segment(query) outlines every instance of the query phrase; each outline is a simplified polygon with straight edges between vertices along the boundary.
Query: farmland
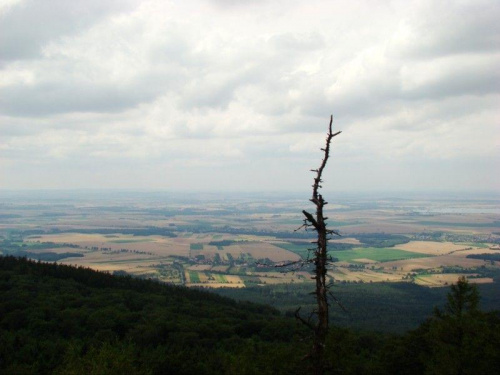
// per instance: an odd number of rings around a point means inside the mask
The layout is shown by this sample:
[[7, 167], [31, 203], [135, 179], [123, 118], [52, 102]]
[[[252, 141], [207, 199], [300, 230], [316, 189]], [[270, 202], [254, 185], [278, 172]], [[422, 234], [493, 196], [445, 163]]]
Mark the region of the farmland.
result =
[[[33, 198], [22, 196], [0, 200], [1, 215], [0, 228], [0, 252], [91, 268], [112, 273], [125, 274], [191, 287], [214, 288], [239, 288], [268, 285], [311, 283], [310, 250], [314, 235], [309, 231], [295, 231], [302, 223], [301, 210], [307, 207], [307, 199], [291, 196], [232, 196], [221, 199], [218, 195], [185, 197], [168, 194], [129, 193], [119, 197], [100, 198], [76, 196], [61, 203], [55, 197]], [[468, 257], [469, 255], [500, 254], [500, 204], [494, 199], [480, 201], [382, 198], [374, 200], [356, 196], [328, 206], [327, 215], [335, 219], [329, 222], [341, 235], [330, 240], [330, 253], [334, 261], [328, 275], [332, 281], [343, 283], [385, 282], [405, 282], [434, 287], [448, 285], [460, 275], [468, 275], [471, 282], [491, 283], [498, 279], [500, 264], [494, 257]], [[292, 268], [289, 263], [299, 264], [300, 268]]]

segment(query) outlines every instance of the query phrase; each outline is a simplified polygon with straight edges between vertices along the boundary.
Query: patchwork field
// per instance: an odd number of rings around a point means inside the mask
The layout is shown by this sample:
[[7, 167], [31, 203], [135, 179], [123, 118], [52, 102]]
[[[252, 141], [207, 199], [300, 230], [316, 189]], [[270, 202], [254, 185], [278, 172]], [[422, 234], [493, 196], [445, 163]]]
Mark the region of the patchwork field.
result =
[[204, 271], [195, 271], [187, 270], [186, 273], [186, 285], [192, 287], [220, 288], [224, 287], [229, 288], [241, 288], [245, 287], [245, 283], [243, 281], [239, 276], [233, 275], [226, 275]]
[[468, 277], [469, 282], [478, 284], [483, 283], [492, 283], [494, 279], [490, 278], [479, 278], [475, 275], [465, 274], [434, 274], [432, 275], [421, 275], [415, 278], [415, 283], [419, 285], [431, 287], [444, 287], [452, 284], [457, 282], [458, 278], [462, 276]]
[[351, 250], [336, 251], [332, 251], [332, 256], [340, 260], [338, 261], [360, 263], [366, 263], [367, 261], [382, 262], [386, 262], [403, 259], [408, 259], [428, 257], [428, 255], [420, 253], [402, 250], [398, 248], [379, 248], [367, 247], [365, 248], [355, 248]]
[[426, 258], [403, 260], [379, 263], [385, 269], [390, 269], [395, 268], [410, 272], [418, 270], [433, 269], [441, 267], [453, 267], [472, 268], [484, 266], [485, 262], [484, 260], [466, 258], [463, 254], [458, 255], [456, 254], [445, 255]]
[[404, 281], [403, 275], [398, 273], [380, 272], [368, 269], [360, 270], [351, 270], [347, 268], [343, 267], [338, 267], [328, 272], [328, 276], [333, 278], [337, 282], [393, 282], [397, 281], [399, 282]]
[[398, 249], [413, 252], [426, 254], [433, 255], [441, 255], [448, 254], [455, 251], [472, 247], [466, 244], [457, 244], [450, 242], [423, 241], [422, 241], [411, 241], [404, 244], [397, 245]]
[[[125, 194], [119, 197], [66, 200], [61, 203], [60, 199], [0, 200], [0, 253], [82, 266], [110, 272], [124, 273], [189, 286], [212, 287], [239, 287], [272, 284], [312, 283], [309, 263], [296, 272], [278, 273], [276, 267], [306, 259], [315, 236], [313, 232], [295, 231], [302, 222], [302, 210], [311, 208], [307, 198], [283, 198], [280, 194], [265, 198], [261, 194], [239, 197], [189, 196], [149, 195]], [[330, 255], [338, 259], [329, 275], [341, 283], [406, 281], [429, 285], [443, 285], [459, 274], [477, 275], [472, 278], [477, 282], [491, 282], [500, 276], [500, 263], [495, 256], [472, 260], [468, 255], [499, 254], [500, 242], [500, 201], [496, 198], [485, 200], [449, 199], [441, 197], [433, 200], [405, 197], [396, 198], [351, 198], [328, 205], [327, 213], [331, 229], [338, 229], [343, 236], [331, 238]]]

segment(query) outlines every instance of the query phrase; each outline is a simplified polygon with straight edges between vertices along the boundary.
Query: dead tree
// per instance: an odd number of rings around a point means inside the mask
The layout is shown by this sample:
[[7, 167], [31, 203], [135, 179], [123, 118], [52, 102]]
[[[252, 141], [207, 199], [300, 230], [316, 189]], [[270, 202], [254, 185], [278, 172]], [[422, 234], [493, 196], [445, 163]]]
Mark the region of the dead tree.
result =
[[[329, 294], [333, 297], [329, 291], [329, 286], [326, 281], [327, 267], [330, 260], [327, 247], [330, 235], [339, 235], [337, 231], [327, 229], [327, 217], [324, 216], [324, 207], [327, 203], [319, 192], [322, 187], [322, 176], [330, 155], [330, 146], [332, 138], [341, 133], [341, 132], [332, 133], [332, 128], [333, 116], [331, 116], [327, 135], [325, 148], [320, 149], [324, 152], [324, 155], [320, 167], [311, 171], [315, 173], [312, 196], [310, 200], [316, 207], [316, 211], [314, 215], [304, 210], [303, 213], [305, 217], [303, 227], [314, 230], [317, 235], [317, 241], [312, 242], [317, 245], [313, 248], [314, 255], [310, 260], [314, 265], [314, 270], [315, 290], [313, 293], [316, 297], [317, 307], [308, 319], [302, 318], [299, 313], [300, 307], [295, 314], [296, 318], [313, 330], [313, 346], [308, 356], [312, 361], [315, 374], [323, 374], [325, 369], [324, 358], [324, 348], [329, 326], [329, 305], [328, 298]], [[314, 324], [311, 319], [315, 315], [317, 319]]]

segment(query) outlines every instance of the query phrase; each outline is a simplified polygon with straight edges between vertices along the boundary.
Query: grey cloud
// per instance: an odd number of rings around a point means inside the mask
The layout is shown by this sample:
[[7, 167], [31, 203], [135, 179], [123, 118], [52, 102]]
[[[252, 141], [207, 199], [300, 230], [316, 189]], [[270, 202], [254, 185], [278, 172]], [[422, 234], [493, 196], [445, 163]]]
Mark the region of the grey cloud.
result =
[[445, 73], [438, 78], [425, 83], [411, 90], [404, 90], [401, 97], [412, 99], [426, 99], [426, 100], [468, 95], [486, 95], [496, 93], [500, 93], [500, 72], [496, 69], [481, 69], [481, 66], [476, 66]]
[[414, 34], [410, 44], [401, 51], [409, 57], [426, 58], [468, 53], [484, 53], [496, 51], [500, 51], [500, 3], [487, 1], [471, 1], [460, 4], [455, 2], [431, 3], [433, 6], [421, 12], [416, 19], [410, 21], [410, 25], [413, 29]]
[[[317, 162], [316, 135], [320, 144], [331, 113], [334, 117], [334, 127], [345, 131], [336, 151], [346, 170], [345, 187], [377, 184], [381, 187], [408, 186], [421, 178], [430, 188], [435, 183], [419, 172], [409, 184], [397, 175], [389, 184], [384, 178], [393, 159], [423, 161], [479, 155], [483, 162], [494, 153], [495, 110], [498, 105], [499, 91], [498, 54], [494, 54], [499, 28], [494, 22], [498, 6], [491, 1], [482, 11], [473, 5], [465, 8], [453, 1], [446, 2], [447, 12], [431, 4], [427, 12], [415, 12], [415, 2], [389, 7], [367, 1], [360, 17], [359, 5], [345, 6], [345, 14], [335, 13], [335, 3], [260, 2], [220, 0], [186, 3], [180, 2], [148, 1], [135, 11], [117, 18], [110, 16], [127, 9], [119, 2], [41, 0], [12, 8], [0, 20], [0, 52], [5, 59], [0, 84], [0, 154], [13, 165], [6, 186], [23, 186], [19, 181], [36, 184], [54, 184], [52, 177], [72, 186], [138, 184], [145, 180], [164, 187], [183, 186], [175, 176], [193, 175], [192, 186], [197, 186], [201, 169], [208, 185], [234, 177], [222, 166], [228, 159], [236, 160], [238, 173], [252, 190], [262, 181], [277, 188], [291, 186], [300, 168], [305, 172]], [[401, 18], [409, 14], [413, 21], [414, 43], [395, 43], [391, 36], [397, 34]], [[133, 163], [157, 164], [158, 169], [130, 168]], [[271, 179], [272, 170], [288, 171], [282, 180]], [[249, 167], [262, 174], [261, 180], [250, 179]], [[163, 182], [156, 181], [169, 167], [172, 172]], [[465, 171], [450, 173], [450, 185]], [[368, 167], [374, 179], [367, 181], [363, 172]], [[36, 162], [44, 162], [46, 167], [41, 174]], [[67, 164], [70, 178], [59, 168]], [[353, 178], [352, 167], [364, 177]], [[117, 165], [122, 171], [111, 179]], [[44, 4], [52, 4], [53, 10], [43, 9]], [[30, 61], [11, 61], [38, 56]], [[236, 188], [243, 188], [241, 182], [233, 182]], [[19, 172], [27, 164], [32, 169]], [[132, 172], [141, 178], [130, 178]]]
[[133, 7], [133, 2], [129, 0], [112, 0], [108, 1], [96, 0], [87, 0], [82, 2], [63, 0], [27, 0], [14, 6], [9, 10], [0, 15], [0, 61], [10, 61], [20, 59], [29, 59], [39, 56], [42, 48], [52, 40], [76, 33], [86, 29], [113, 13], [129, 10]]
[[132, 81], [123, 83], [102, 81], [98, 82], [78, 81], [73, 78], [63, 76], [48, 82], [44, 82], [34, 85], [17, 85], [0, 87], [0, 112], [6, 115], [31, 117], [51, 115], [74, 112], [96, 112], [107, 113], [120, 112], [134, 107], [142, 103], [153, 101], [168, 89], [177, 87], [182, 79], [181, 75], [176, 76], [170, 72], [158, 71], [135, 77]]
[[226, 108], [234, 98], [237, 89], [253, 82], [262, 81], [264, 77], [263, 68], [261, 64], [247, 68], [233, 67], [234, 71], [217, 70], [214, 72], [207, 72], [203, 74], [198, 73], [200, 78], [192, 80], [182, 91], [181, 105], [186, 109], [195, 108]]
[[115, 86], [99, 84], [81, 84], [73, 86], [60, 81], [60, 83], [42, 84], [33, 88], [25, 86], [9, 87], [0, 90], [0, 109], [3, 113], [15, 116], [42, 116], [61, 113], [74, 112], [118, 112], [129, 108], [143, 102], [151, 101], [162, 92], [156, 88], [150, 87], [138, 87], [131, 85]]
[[[388, 67], [378, 72], [377, 76], [366, 80], [361, 77], [358, 82], [353, 82], [351, 87], [345, 88], [334, 95], [327, 95], [324, 89], [330, 85], [325, 81], [325, 87], [317, 87], [309, 92], [304, 92], [299, 104], [304, 114], [318, 116], [333, 111], [339, 118], [346, 120], [361, 119], [386, 115], [404, 106], [411, 108], [416, 106], [418, 102], [444, 101], [453, 98], [495, 95], [500, 93], [500, 71], [495, 68], [497, 59], [485, 59], [469, 62], [454, 58], [445, 65], [441, 65], [436, 68], [438, 61], [431, 61], [423, 66], [417, 65], [406, 74], [422, 77], [422, 81], [407, 87], [397, 69]], [[399, 67], [407, 61], [399, 61]], [[432, 69], [438, 69], [437, 73], [433, 73]]]

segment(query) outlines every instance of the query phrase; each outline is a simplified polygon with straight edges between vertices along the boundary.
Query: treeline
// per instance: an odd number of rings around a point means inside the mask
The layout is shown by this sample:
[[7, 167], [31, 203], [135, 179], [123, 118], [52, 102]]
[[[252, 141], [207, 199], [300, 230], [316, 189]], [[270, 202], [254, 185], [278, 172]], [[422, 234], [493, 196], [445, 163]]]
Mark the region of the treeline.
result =
[[359, 233], [351, 235], [362, 243], [370, 247], [393, 247], [400, 244], [408, 243], [411, 239], [408, 237], [403, 235], [380, 233]]
[[49, 262], [53, 262], [72, 257], [84, 257], [83, 253], [73, 253], [67, 252], [61, 253], [47, 252], [43, 252], [37, 253], [26, 251], [18, 251], [15, 255], [19, 257], [26, 257], [31, 259]]
[[[331, 323], [360, 330], [390, 333], [403, 333], [416, 328], [428, 318], [435, 306], [442, 307], [446, 301], [447, 288], [429, 288], [406, 282], [397, 283], [393, 282], [386, 283], [335, 283], [331, 289], [333, 294], [346, 311], [336, 304], [332, 304], [330, 311]], [[297, 307], [301, 305], [301, 309], [306, 315], [315, 308], [315, 300], [312, 294], [313, 284], [302, 284], [283, 284], [260, 286], [252, 286], [240, 289], [232, 288], [214, 289], [214, 293], [237, 300], [251, 301], [255, 303], [270, 305], [287, 315], [292, 316]], [[486, 311], [500, 310], [500, 304], [499, 283], [494, 283], [478, 285], [481, 295], [481, 306]]]
[[192, 290], [124, 276], [114, 276], [84, 268], [37, 262], [8, 256], [0, 258], [0, 374], [51, 374], [56, 373], [93, 374], [116, 373], [141, 374], [189, 374], [252, 373], [258, 372], [270, 374], [276, 359], [284, 363], [282, 373], [297, 373], [305, 370], [299, 355], [308, 349], [297, 341], [303, 334], [303, 327], [297, 325], [294, 320], [284, 318], [272, 307], [233, 300], [203, 291]]
[[213, 246], [219, 247], [230, 246], [237, 242], [238, 241], [230, 240], [221, 240], [217, 241], [212, 241], [208, 243], [208, 245]]
[[497, 254], [493, 253], [486, 253], [482, 254], [472, 254], [465, 256], [468, 258], [475, 259], [479, 259], [489, 261], [500, 261], [500, 255], [498, 252]]
[[[263, 305], [235, 301], [215, 294], [121, 276], [114, 276], [82, 268], [36, 262], [12, 257], [0, 257], [0, 373], [11, 374], [297, 374], [309, 373], [308, 362], [302, 359], [309, 349], [308, 331], [294, 319], [280, 315], [276, 309]], [[485, 313], [478, 309], [477, 291], [465, 282], [465, 286], [451, 292], [445, 305], [415, 330], [400, 335], [358, 331], [333, 326], [327, 341], [326, 358], [330, 365], [327, 373], [358, 374], [485, 374], [499, 367], [500, 318], [497, 313]], [[464, 301], [458, 310], [454, 301]]]

